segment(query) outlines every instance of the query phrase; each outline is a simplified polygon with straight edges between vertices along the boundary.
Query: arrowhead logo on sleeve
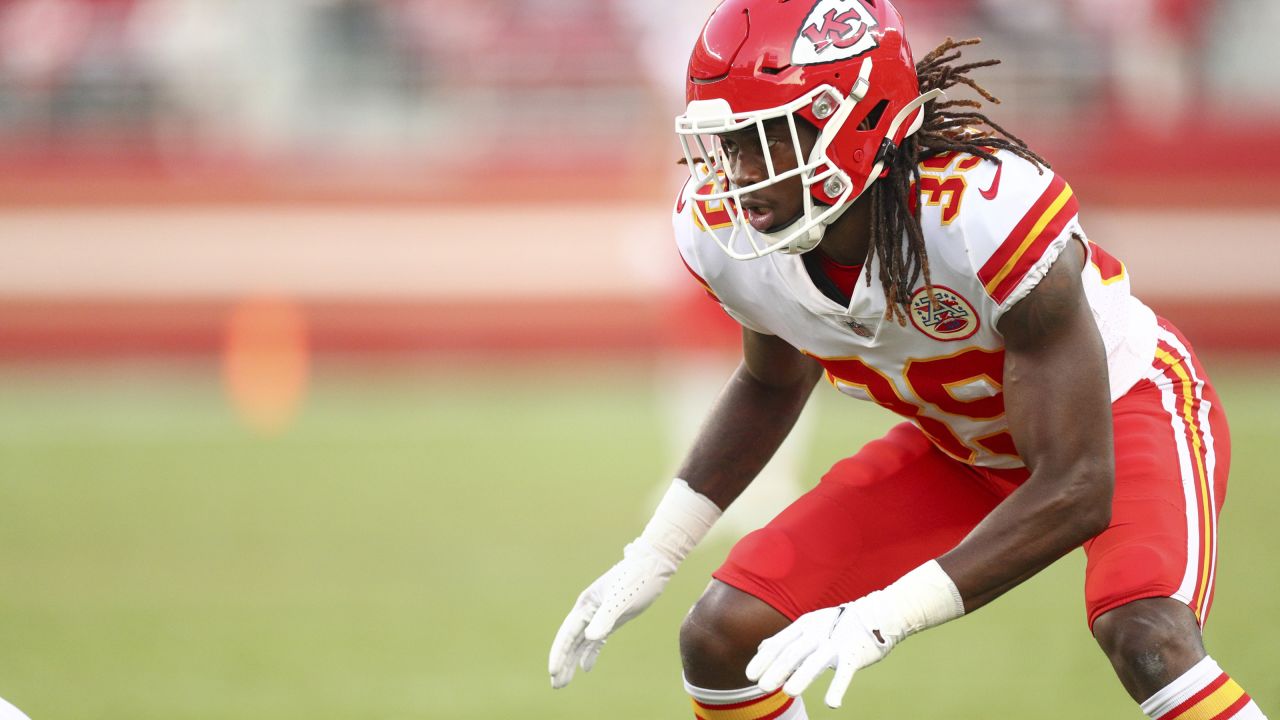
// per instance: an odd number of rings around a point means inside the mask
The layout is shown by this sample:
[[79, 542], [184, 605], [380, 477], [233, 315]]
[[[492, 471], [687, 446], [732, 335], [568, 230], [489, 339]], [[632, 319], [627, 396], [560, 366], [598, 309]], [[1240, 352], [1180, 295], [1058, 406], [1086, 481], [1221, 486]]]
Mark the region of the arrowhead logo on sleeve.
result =
[[878, 42], [871, 30], [877, 26], [877, 21], [859, 0], [819, 0], [811, 11], [802, 28], [793, 48], [791, 63], [797, 65], [816, 64], [851, 58], [878, 47]]
[[911, 322], [921, 332], [936, 340], [949, 341], [966, 339], [974, 335], [979, 327], [979, 319], [973, 307], [965, 298], [949, 288], [942, 286], [933, 286], [933, 301], [931, 302], [923, 287], [914, 292], [911, 303]]

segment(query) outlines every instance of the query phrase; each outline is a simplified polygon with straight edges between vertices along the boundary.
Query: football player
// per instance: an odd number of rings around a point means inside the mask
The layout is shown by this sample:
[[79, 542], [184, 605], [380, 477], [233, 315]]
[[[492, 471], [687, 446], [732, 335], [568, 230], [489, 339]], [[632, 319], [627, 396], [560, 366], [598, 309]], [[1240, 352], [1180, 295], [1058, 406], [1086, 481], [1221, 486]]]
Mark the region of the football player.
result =
[[1084, 594], [1089, 626], [1126, 690], [1152, 719], [1263, 718], [1259, 708], [1205, 651], [1200, 633], [1213, 601], [1218, 515], [1226, 490], [1231, 442], [1221, 404], [1186, 338], [1131, 294], [1127, 268], [1084, 234], [1072, 188], [1026, 145], [980, 114], [978, 102], [945, 95], [963, 85], [994, 101], [969, 75], [989, 62], [963, 63], [960, 43], [948, 41], [915, 64], [898, 13], [887, 0], [726, 0], [708, 20], [689, 61], [686, 112], [675, 121], [692, 176], [674, 210], [675, 235], [684, 261], [697, 280], [743, 328], [743, 357], [652, 519], [615, 565], [582, 593], [554, 640], [548, 665], [555, 688], [593, 665], [608, 634], [649, 606], [683, 559], [780, 445], [819, 379], [901, 415], [906, 421], [830, 469], [816, 487], [736, 545], [680, 629], [685, 682], [697, 716], [709, 720], [807, 717], [800, 694], [830, 667], [826, 704], [839, 707], [855, 672], [884, 658], [905, 637], [977, 610], [1082, 544], [1088, 558]]

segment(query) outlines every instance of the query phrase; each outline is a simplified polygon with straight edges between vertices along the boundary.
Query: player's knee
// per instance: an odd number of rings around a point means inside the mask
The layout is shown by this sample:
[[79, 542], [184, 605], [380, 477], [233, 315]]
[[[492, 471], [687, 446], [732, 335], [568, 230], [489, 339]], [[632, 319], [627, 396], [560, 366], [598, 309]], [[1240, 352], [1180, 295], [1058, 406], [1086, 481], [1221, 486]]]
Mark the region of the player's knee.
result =
[[788, 619], [757, 598], [714, 580], [689, 613], [680, 629], [680, 648], [686, 679], [695, 686], [711, 689], [737, 689], [749, 684], [745, 676], [745, 668], [761, 641], [788, 625]]
[[1154, 598], [1135, 601], [1105, 613], [1095, 621], [1093, 631], [1096, 639], [1111, 661], [1122, 682], [1135, 697], [1147, 696], [1170, 682], [1205, 655], [1198, 624], [1189, 608], [1180, 602], [1166, 598]]

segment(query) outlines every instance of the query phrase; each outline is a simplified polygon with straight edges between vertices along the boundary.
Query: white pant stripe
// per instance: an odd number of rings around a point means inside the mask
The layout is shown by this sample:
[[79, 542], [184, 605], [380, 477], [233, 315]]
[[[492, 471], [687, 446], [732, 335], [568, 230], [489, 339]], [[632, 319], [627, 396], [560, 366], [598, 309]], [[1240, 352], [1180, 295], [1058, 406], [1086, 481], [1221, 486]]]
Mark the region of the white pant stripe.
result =
[[[1180, 365], [1191, 380], [1191, 391], [1199, 405], [1199, 411], [1194, 419], [1203, 445], [1205, 483], [1203, 500], [1198, 491], [1197, 460], [1194, 449], [1187, 440], [1191, 432], [1184, 414], [1183, 383], [1170, 380], [1161, 370], [1154, 370], [1150, 377], [1161, 389], [1162, 403], [1171, 416], [1171, 424], [1179, 454], [1179, 462], [1187, 513], [1187, 567], [1182, 581], [1174, 597], [1192, 606], [1203, 624], [1209, 600], [1209, 592], [1215, 578], [1217, 537], [1216, 520], [1217, 510], [1213, 490], [1213, 481], [1216, 464], [1212, 430], [1209, 421], [1210, 404], [1202, 395], [1203, 381], [1198, 375], [1190, 359], [1190, 352], [1177, 336], [1159, 327], [1158, 339], [1174, 350]], [[1204, 574], [1200, 556], [1203, 549], [1208, 555], [1208, 571]], [[1200, 521], [1207, 502], [1208, 515], [1204, 519], [1205, 534], [1201, 536]], [[1203, 587], [1202, 593], [1197, 592], [1197, 587]]]

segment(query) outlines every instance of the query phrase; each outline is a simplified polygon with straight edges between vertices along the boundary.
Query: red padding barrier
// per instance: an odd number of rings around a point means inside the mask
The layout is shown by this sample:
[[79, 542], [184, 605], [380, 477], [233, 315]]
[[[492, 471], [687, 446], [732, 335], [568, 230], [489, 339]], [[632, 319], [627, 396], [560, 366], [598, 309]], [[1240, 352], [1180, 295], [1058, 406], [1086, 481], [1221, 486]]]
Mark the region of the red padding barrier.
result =
[[[460, 304], [417, 302], [318, 301], [301, 303], [310, 351], [320, 354], [474, 353], [495, 359], [542, 353], [584, 353], [621, 356], [648, 355], [670, 349], [734, 348], [738, 341], [738, 328], [710, 302], [698, 296], [684, 299], [637, 302], [613, 300], [538, 300]], [[87, 298], [73, 301], [14, 299], [0, 301], [0, 358], [11, 360], [58, 359], [66, 360], [175, 354], [215, 355], [222, 352], [234, 302], [224, 300], [161, 302], [146, 299], [101, 301]], [[1280, 315], [1257, 311], [1275, 304], [1275, 298], [1258, 297], [1215, 301], [1155, 300], [1152, 308], [1178, 325], [1200, 350], [1280, 352]]]

